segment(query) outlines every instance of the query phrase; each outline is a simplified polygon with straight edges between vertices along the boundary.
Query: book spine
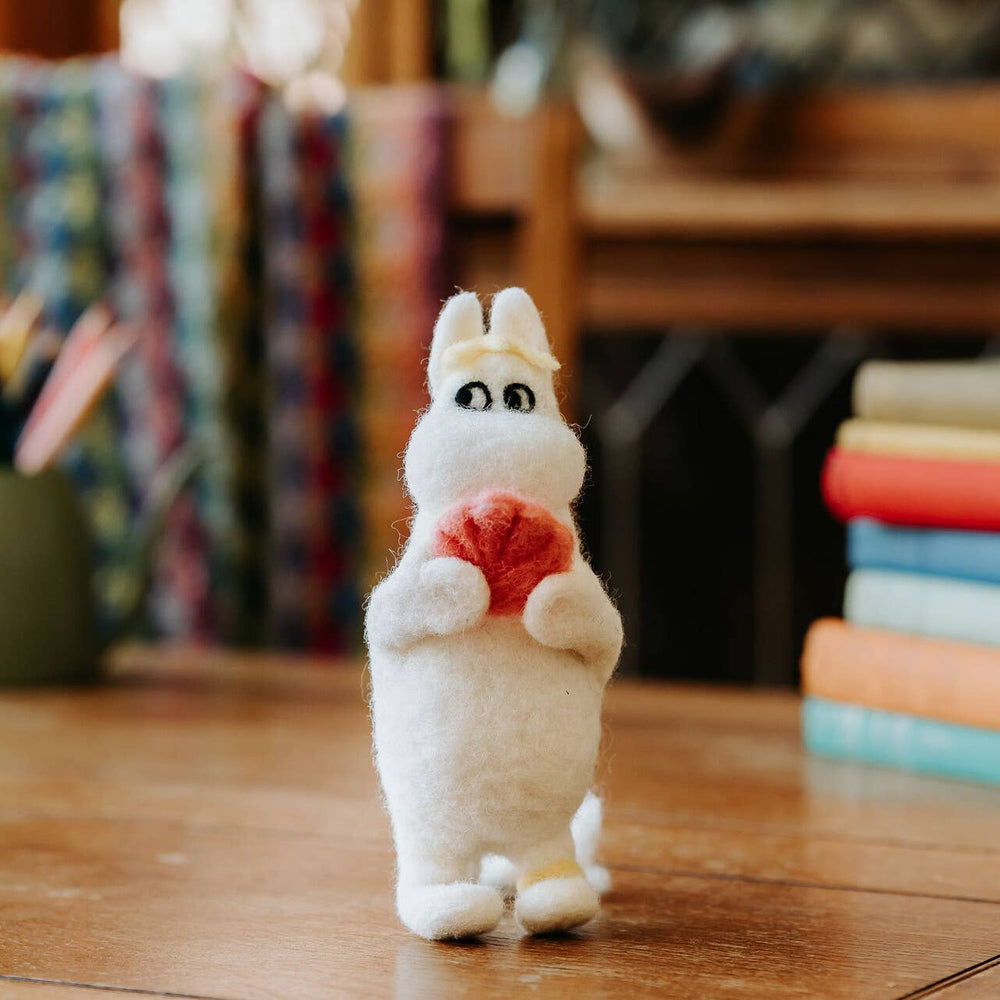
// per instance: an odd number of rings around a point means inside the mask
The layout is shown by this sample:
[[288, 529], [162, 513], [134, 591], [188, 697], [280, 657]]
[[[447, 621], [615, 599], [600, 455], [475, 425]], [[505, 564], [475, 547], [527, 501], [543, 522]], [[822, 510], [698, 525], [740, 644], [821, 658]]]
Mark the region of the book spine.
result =
[[807, 696], [802, 707], [802, 728], [804, 744], [809, 751], [818, 756], [850, 760], [980, 782], [1000, 783], [1000, 732], [965, 726]]
[[849, 419], [841, 424], [836, 435], [837, 446], [846, 450], [880, 454], [905, 455], [917, 458], [967, 461], [1000, 461], [1000, 433], [987, 430], [925, 424], [911, 424], [859, 419]]
[[991, 429], [1000, 429], [1000, 365], [993, 361], [926, 363], [908, 363], [872, 361], [861, 366], [854, 382], [854, 411], [856, 416], [868, 419]]
[[982, 645], [1000, 646], [1000, 588], [989, 584], [873, 569], [853, 571], [845, 589], [844, 618], [853, 624]]
[[983, 463], [928, 460], [852, 452], [834, 448], [829, 452], [823, 471], [823, 495], [832, 513], [844, 522], [855, 517], [871, 517], [894, 524], [990, 531], [1000, 530], [1000, 463]]
[[802, 661], [802, 684], [804, 694], [840, 701], [983, 728], [1000, 730], [1000, 650], [858, 627], [837, 620], [823, 619], [813, 624], [806, 638]]
[[953, 530], [932, 530], [890, 526], [867, 518], [857, 518], [850, 521], [847, 534], [848, 546], [848, 562], [852, 569], [875, 568], [1000, 584], [1000, 534], [991, 532], [969, 532]]

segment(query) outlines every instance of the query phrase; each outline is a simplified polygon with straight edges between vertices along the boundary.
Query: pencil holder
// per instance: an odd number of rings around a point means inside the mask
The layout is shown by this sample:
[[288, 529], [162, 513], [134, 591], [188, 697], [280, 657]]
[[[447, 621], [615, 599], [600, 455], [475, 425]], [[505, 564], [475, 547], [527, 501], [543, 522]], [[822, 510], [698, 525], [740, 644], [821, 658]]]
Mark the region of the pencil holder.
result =
[[88, 529], [70, 486], [58, 472], [50, 471], [28, 477], [11, 471], [0, 471], [0, 684], [33, 683], [87, 680], [96, 674], [99, 656], [90, 588], [90, 558]]

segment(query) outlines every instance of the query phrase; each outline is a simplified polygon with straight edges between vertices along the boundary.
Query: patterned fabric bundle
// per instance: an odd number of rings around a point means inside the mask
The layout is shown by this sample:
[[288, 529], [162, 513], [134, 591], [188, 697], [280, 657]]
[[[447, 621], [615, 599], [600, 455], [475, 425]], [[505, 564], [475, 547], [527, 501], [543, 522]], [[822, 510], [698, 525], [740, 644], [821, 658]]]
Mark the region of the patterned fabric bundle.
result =
[[4, 58], [0, 60], [0, 278], [6, 294], [33, 287], [46, 299], [46, 323], [65, 333], [86, 307], [101, 299], [141, 333], [114, 387], [84, 428], [66, 461], [95, 529], [95, 586], [108, 633], [134, 592], [136, 568], [131, 545], [156, 471], [184, 441], [199, 441], [211, 457], [196, 482], [171, 511], [155, 569], [148, 619], [153, 634], [206, 641], [230, 640], [345, 652], [358, 647], [361, 591], [385, 565], [407, 514], [396, 472], [414, 412], [427, 403], [420, 367], [440, 300], [443, 232], [442, 142], [446, 108], [432, 88], [399, 88], [360, 96], [345, 114], [332, 117], [291, 112], [261, 85], [237, 73], [154, 81], [130, 75], [111, 59], [51, 63]]
[[355, 417], [356, 355], [351, 318], [350, 207], [343, 167], [346, 120], [342, 117], [301, 116], [293, 119], [276, 101], [266, 109], [261, 133], [267, 281], [270, 294], [267, 337], [270, 383], [272, 564], [271, 585], [274, 637], [282, 645], [323, 650], [346, 650], [356, 638], [359, 609], [357, 578], [359, 537], [356, 495], [358, 450]]
[[[126, 74], [110, 59], [98, 68], [97, 89], [107, 200], [107, 222], [112, 253], [109, 303], [122, 319], [136, 321], [142, 333], [134, 351], [126, 357], [117, 384], [124, 425], [121, 443], [137, 494], [146, 496], [157, 470], [184, 438], [183, 381], [173, 355], [173, 301], [167, 263], [170, 218], [164, 200], [164, 150], [158, 112], [159, 89], [156, 83]], [[166, 634], [187, 634], [191, 616], [178, 609], [179, 595], [170, 592], [162, 558], [154, 582], [150, 613], [154, 627]], [[185, 524], [177, 524], [186, 512], [174, 510], [166, 533], [168, 551]]]
[[220, 225], [221, 237], [227, 241], [227, 266], [220, 277], [220, 336], [227, 369], [226, 395], [224, 402], [225, 421], [229, 429], [231, 492], [235, 530], [231, 543], [232, 621], [226, 635], [236, 643], [259, 645], [269, 640], [269, 500], [266, 354], [263, 315], [263, 282], [259, 134], [264, 98], [263, 85], [248, 76], [232, 79], [233, 106], [238, 128], [234, 176], [227, 178], [220, 170], [215, 173], [227, 205], [226, 220]]
[[292, 119], [273, 102], [261, 114], [261, 184], [264, 213], [262, 221], [265, 233], [265, 283], [268, 289], [266, 327], [269, 392], [270, 498], [270, 596], [273, 627], [279, 641], [292, 646], [306, 645], [305, 627], [300, 615], [306, 599], [305, 556], [306, 430], [303, 327], [305, 314], [298, 278], [302, 266], [301, 217], [297, 207], [298, 192]]
[[[24, 158], [16, 175], [22, 206], [16, 207], [17, 257], [14, 269], [14, 287], [32, 286], [45, 300], [45, 320], [57, 330], [67, 331], [85, 308], [102, 294], [107, 266], [107, 244], [104, 230], [97, 109], [92, 64], [75, 61], [51, 66], [18, 59], [9, 66], [5, 79], [15, 86], [16, 148]], [[107, 628], [128, 601], [131, 593], [129, 527], [134, 507], [127, 467], [117, 444], [122, 419], [115, 397], [111, 395], [99, 406], [64, 462], [76, 481], [92, 524], [102, 627]]]
[[158, 563], [149, 615], [157, 633], [199, 639], [224, 638], [228, 624], [222, 605], [233, 526], [223, 405], [227, 367], [221, 354], [219, 313], [238, 249], [234, 240], [219, 240], [219, 230], [236, 235], [240, 116], [231, 78], [212, 82], [183, 79], [160, 84], [130, 76], [111, 60], [50, 63], [19, 59], [2, 61], [0, 96], [5, 223], [3, 244], [4, 286], [11, 291], [30, 286], [44, 296], [47, 322], [65, 333], [87, 305], [104, 298], [123, 319], [137, 322], [141, 340], [124, 365], [118, 383], [85, 426], [64, 464], [76, 483], [92, 522], [95, 544], [95, 583], [102, 620], [109, 630], [134, 593], [136, 565], [131, 543], [141, 501], [160, 465], [184, 439], [196, 438], [214, 454], [196, 488], [173, 509]]
[[161, 557], [169, 562], [169, 589], [189, 615], [170, 630], [206, 639], [217, 635], [228, 616], [222, 605], [228, 594], [228, 547], [232, 532], [226, 429], [223, 422], [224, 374], [218, 325], [220, 273], [228, 266], [228, 247], [217, 241], [223, 215], [231, 219], [228, 203], [220, 197], [219, 173], [231, 180], [234, 168], [235, 123], [221, 114], [218, 102], [226, 100], [225, 85], [186, 77], [165, 81], [160, 92], [166, 167], [166, 200], [171, 219], [169, 269], [174, 297], [174, 340], [177, 364], [183, 376], [185, 421], [189, 436], [203, 445], [210, 457], [194, 488], [181, 501], [174, 513], [177, 529]]
[[352, 179], [357, 205], [356, 265], [358, 276], [358, 321], [363, 371], [371, 374], [365, 378], [359, 416], [365, 432], [366, 473], [361, 506], [365, 513], [366, 559], [362, 574], [366, 588], [392, 567], [392, 553], [405, 539], [409, 509], [399, 482], [400, 458], [412, 426], [414, 413], [428, 404], [422, 369], [433, 324], [448, 289], [443, 288], [444, 202], [443, 139], [447, 110], [439, 89], [418, 86], [383, 89], [357, 95], [352, 102]]
[[0, 210], [2, 221], [0, 228], [0, 265], [2, 269], [3, 291], [8, 294], [16, 292], [23, 283], [23, 269], [20, 263], [26, 255], [24, 216], [26, 197], [30, 187], [30, 161], [28, 156], [27, 133], [36, 116], [36, 106], [28, 64], [21, 60], [0, 60]]

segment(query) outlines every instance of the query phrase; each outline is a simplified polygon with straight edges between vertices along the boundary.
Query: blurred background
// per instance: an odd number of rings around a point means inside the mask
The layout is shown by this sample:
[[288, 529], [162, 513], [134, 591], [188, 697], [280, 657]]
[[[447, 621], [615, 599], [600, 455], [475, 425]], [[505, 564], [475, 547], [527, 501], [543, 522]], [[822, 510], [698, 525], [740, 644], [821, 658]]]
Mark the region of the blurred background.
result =
[[521, 283], [539, 303], [564, 371], [565, 412], [580, 425], [594, 468], [579, 511], [586, 544], [624, 611], [628, 643], [622, 669], [647, 676], [792, 685], [807, 623], [839, 610], [845, 576], [843, 528], [823, 508], [818, 486], [822, 457], [850, 408], [851, 377], [864, 358], [969, 358], [993, 351], [1000, 307], [1000, 7], [985, 0], [758, 0], [741, 3], [598, 0], [39, 0], [0, 7], [0, 274], [6, 295], [37, 291], [47, 325], [63, 334], [98, 299], [142, 330], [113, 386], [63, 459], [93, 527], [95, 592], [103, 620], [111, 622], [133, 587], [127, 544], [156, 471], [183, 441], [201, 441], [215, 457], [171, 512], [140, 634], [177, 640], [357, 654], [363, 598], [406, 532], [398, 459], [425, 395], [422, 365], [439, 302], [458, 286], [488, 294]]

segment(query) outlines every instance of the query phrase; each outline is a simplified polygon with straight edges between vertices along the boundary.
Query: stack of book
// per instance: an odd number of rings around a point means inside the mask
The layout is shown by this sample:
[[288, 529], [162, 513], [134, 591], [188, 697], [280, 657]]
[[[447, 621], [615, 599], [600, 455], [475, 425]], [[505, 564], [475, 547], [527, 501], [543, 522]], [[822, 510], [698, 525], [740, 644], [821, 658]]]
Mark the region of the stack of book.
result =
[[823, 472], [824, 497], [833, 514], [848, 523], [848, 559], [851, 571], [846, 588], [843, 621], [826, 619], [812, 625], [803, 652], [803, 737], [812, 753], [984, 781], [1000, 782], [1000, 360], [974, 362], [918, 363], [871, 362], [860, 368], [854, 387], [855, 418], [842, 425]]

